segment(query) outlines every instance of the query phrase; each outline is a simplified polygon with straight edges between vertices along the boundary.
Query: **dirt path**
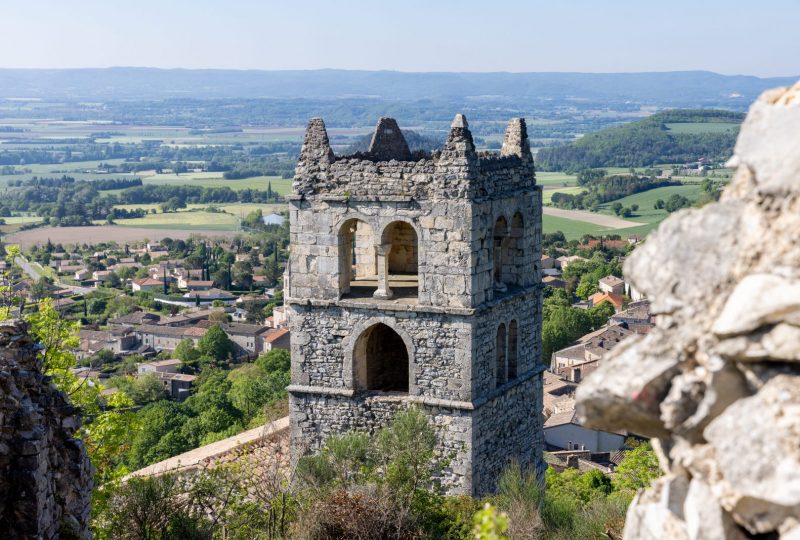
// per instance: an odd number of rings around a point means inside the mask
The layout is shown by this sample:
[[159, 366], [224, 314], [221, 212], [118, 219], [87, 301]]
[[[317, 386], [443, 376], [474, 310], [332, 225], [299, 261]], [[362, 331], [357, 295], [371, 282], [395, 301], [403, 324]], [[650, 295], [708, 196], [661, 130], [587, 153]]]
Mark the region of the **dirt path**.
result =
[[617, 217], [609, 215], [580, 210], [571, 210], [561, 209], [545, 206], [544, 209], [544, 215], [585, 222], [605, 227], [616, 229], [620, 229], [644, 225], [644, 223], [637, 222], [621, 219]]
[[6, 244], [19, 244], [23, 250], [27, 249], [36, 244], [45, 244], [49, 238], [53, 243], [65, 245], [79, 243], [96, 244], [94, 243], [113, 241], [120, 243], [142, 241], [146, 239], [157, 240], [167, 237], [184, 240], [194, 235], [209, 237], [224, 237], [229, 238], [242, 233], [229, 231], [143, 228], [112, 226], [57, 227], [46, 227], [20, 231], [6, 235], [3, 239]]

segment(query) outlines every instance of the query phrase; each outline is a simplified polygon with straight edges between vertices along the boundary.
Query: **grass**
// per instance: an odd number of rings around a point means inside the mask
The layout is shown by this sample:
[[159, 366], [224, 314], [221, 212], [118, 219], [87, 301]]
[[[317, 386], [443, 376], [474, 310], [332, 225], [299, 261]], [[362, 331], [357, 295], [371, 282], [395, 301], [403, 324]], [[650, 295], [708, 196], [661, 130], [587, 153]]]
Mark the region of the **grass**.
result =
[[[260, 209], [264, 215], [271, 213], [279, 213], [287, 209], [286, 205], [280, 204], [239, 203], [222, 204], [208, 203], [210, 204], [189, 204], [186, 209], [179, 210], [183, 212], [193, 210], [202, 210], [209, 207], [215, 207], [227, 213], [240, 218], [244, 217], [251, 212]], [[158, 212], [161, 212], [159, 204], [124, 204], [120, 205], [115, 205], [114, 208], [127, 210], [142, 209], [149, 212], [154, 209]]]
[[557, 193], [576, 194], [586, 190], [585, 188], [578, 186], [573, 187], [557, 188], [558, 189], [547, 190], [543, 191], [543, 204], [550, 204], [553, 194]]
[[645, 236], [659, 225], [660, 221], [644, 224], [639, 226], [621, 229], [606, 228], [602, 226], [580, 221], [557, 217], [544, 215], [543, 218], [543, 233], [551, 233], [559, 231], [563, 232], [567, 240], [578, 239], [587, 234], [595, 236], [606, 235], [619, 235], [623, 238], [633, 235]]
[[121, 219], [114, 222], [118, 225], [125, 227], [134, 227], [160, 229], [193, 230], [208, 230], [231, 231], [239, 230], [239, 219], [231, 214], [204, 212], [184, 212], [149, 214], [142, 218]]
[[536, 172], [536, 184], [544, 186], [573, 186], [576, 184], [577, 176], [559, 172]]
[[699, 196], [701, 189], [699, 185], [687, 185], [661, 187], [632, 195], [601, 205], [601, 213], [614, 214], [610, 206], [617, 201], [625, 207], [629, 207], [634, 204], [638, 204], [639, 208], [632, 216], [625, 219], [650, 224], [657, 224], [669, 215], [667, 211], [654, 209], [654, 205], [658, 199], [667, 200], [672, 194], [678, 194], [683, 196], [694, 202]]
[[5, 221], [5, 223], [9, 225], [18, 224], [35, 223], [43, 221], [43, 218], [38, 216], [12, 216], [0, 218]]

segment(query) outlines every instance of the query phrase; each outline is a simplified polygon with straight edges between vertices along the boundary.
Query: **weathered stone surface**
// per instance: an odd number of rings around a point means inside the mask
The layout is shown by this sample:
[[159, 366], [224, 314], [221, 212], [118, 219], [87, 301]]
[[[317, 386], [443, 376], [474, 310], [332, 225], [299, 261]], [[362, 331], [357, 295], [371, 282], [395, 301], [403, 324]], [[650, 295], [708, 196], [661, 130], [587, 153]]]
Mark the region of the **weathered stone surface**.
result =
[[90, 538], [89, 517], [93, 471], [82, 442], [75, 438], [75, 431], [80, 425], [79, 411], [72, 406], [65, 395], [56, 389], [41, 371], [41, 361], [37, 353], [37, 346], [28, 335], [26, 323], [16, 320], [0, 321], [0, 531], [5, 539], [52, 538]]
[[[541, 191], [536, 183], [525, 123], [521, 118], [510, 121], [502, 153], [478, 156], [465, 116], [456, 115], [443, 150], [411, 161], [395, 120], [381, 118], [368, 153], [329, 158], [322, 122], [311, 121], [290, 200], [291, 251], [285, 288], [292, 329], [292, 384], [289, 388], [292, 448], [295, 453], [319, 447], [328, 436], [352, 430], [374, 431], [389, 422], [396, 411], [415, 404], [425, 409], [439, 433], [439, 454], [450, 462], [438, 480], [450, 493], [481, 494], [491, 490], [509, 460], [542, 470], [541, 385], [541, 343]], [[370, 380], [401, 378], [399, 389], [376, 388]], [[412, 291], [394, 294], [391, 275], [396, 281], [410, 280]], [[391, 364], [377, 369], [369, 366], [377, 358], [392, 358]], [[316, 149], [317, 162], [303, 161], [308, 149]], [[355, 294], [372, 280], [376, 289]], [[505, 284], [502, 292], [495, 290], [497, 278]], [[506, 223], [501, 235], [496, 223]], [[394, 339], [390, 349], [381, 346]]]
[[[587, 425], [608, 429], [625, 429], [659, 438], [653, 443], [667, 476], [636, 497], [629, 511], [624, 538], [744, 538], [758, 533], [788, 538], [797, 534], [800, 511], [800, 240], [800, 86], [767, 92], [750, 109], [730, 164], [737, 172], [719, 202], [679, 213], [664, 222], [626, 262], [625, 274], [635, 288], [646, 293], [657, 316], [657, 326], [647, 337], [619, 345], [578, 390], [578, 409]], [[688, 489], [681, 491], [681, 478], [685, 478]]]
[[715, 490], [725, 506], [751, 531], [761, 533], [776, 530], [784, 520], [792, 516], [800, 516], [800, 374], [795, 376], [783, 375], [772, 378], [754, 396], [740, 400], [730, 406], [705, 429], [705, 437], [713, 448], [720, 477], [715, 486]]

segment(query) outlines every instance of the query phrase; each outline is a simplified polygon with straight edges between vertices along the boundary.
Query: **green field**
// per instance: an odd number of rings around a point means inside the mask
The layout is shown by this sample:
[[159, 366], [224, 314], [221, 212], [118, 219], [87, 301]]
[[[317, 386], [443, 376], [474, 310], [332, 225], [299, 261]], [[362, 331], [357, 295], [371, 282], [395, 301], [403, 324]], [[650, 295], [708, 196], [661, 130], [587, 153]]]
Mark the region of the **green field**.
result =
[[240, 229], [239, 219], [231, 214], [206, 212], [184, 212], [149, 214], [142, 218], [122, 219], [114, 221], [117, 225], [125, 227], [134, 227], [160, 229], [193, 230], [206, 230], [235, 231]]
[[[215, 207], [225, 212], [238, 217], [244, 217], [251, 212], [260, 209], [264, 215], [271, 213], [279, 213], [286, 210], [288, 206], [281, 204], [238, 203], [222, 204], [208, 203], [210, 204], [189, 204], [186, 209], [182, 209], [181, 212], [192, 210], [200, 210], [211, 207]], [[148, 212], [152, 210], [161, 211], [160, 204], [120, 204], [113, 207], [126, 210], [142, 209]]]
[[563, 232], [567, 240], [579, 239], [583, 236], [587, 234], [595, 236], [606, 235], [618, 235], [624, 238], [633, 235], [645, 236], [650, 232], [657, 227], [660, 221], [641, 225], [636, 227], [617, 229], [609, 228], [585, 222], [557, 217], [544, 215], [543, 218], [543, 233], [550, 233], [558, 231]]
[[542, 172], [536, 171], [536, 184], [544, 186], [574, 186], [576, 182], [577, 178], [576, 176], [560, 172]]
[[552, 196], [556, 193], [577, 194], [587, 189], [577, 186], [573, 187], [568, 187], [553, 189], [548, 189], [543, 191], [543, 204], [550, 204]]
[[698, 199], [701, 189], [699, 185], [669, 186], [650, 190], [632, 195], [601, 205], [601, 213], [612, 214], [611, 206], [614, 202], [618, 202], [625, 207], [629, 207], [634, 204], [639, 204], [639, 209], [630, 217], [625, 219], [651, 224], [658, 223], [664, 219], [669, 215], [667, 211], [654, 209], [654, 205], [658, 199], [666, 200], [672, 195], [677, 193], [687, 198], [693, 202]]
[[43, 218], [36, 216], [11, 216], [7, 217], [1, 218], [0, 219], [4, 220], [6, 224], [10, 225], [14, 224], [18, 224], [35, 223], [43, 221]]

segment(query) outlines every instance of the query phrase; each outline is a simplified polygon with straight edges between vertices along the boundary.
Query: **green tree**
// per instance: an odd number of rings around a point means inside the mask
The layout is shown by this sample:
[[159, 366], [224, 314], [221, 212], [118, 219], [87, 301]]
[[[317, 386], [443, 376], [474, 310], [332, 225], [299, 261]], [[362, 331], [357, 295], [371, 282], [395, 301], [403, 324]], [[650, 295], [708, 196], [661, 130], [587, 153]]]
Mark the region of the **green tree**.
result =
[[178, 344], [173, 352], [173, 356], [178, 359], [187, 364], [191, 363], [197, 360], [201, 354], [195, 347], [194, 342], [191, 338], [185, 338]]
[[168, 458], [190, 449], [191, 445], [181, 433], [181, 428], [188, 419], [180, 405], [166, 400], [161, 400], [146, 406], [138, 413], [138, 419], [141, 424], [141, 430], [133, 437], [130, 450], [127, 457], [128, 466], [134, 470]]
[[623, 491], [627, 490], [634, 492], [642, 488], [648, 487], [652, 480], [662, 475], [658, 460], [652, 448], [651, 444], [648, 442], [626, 452], [625, 456], [616, 469], [613, 482], [616, 489]]
[[198, 342], [197, 349], [201, 355], [210, 357], [217, 361], [225, 361], [233, 357], [234, 345], [218, 323], [207, 330]]

